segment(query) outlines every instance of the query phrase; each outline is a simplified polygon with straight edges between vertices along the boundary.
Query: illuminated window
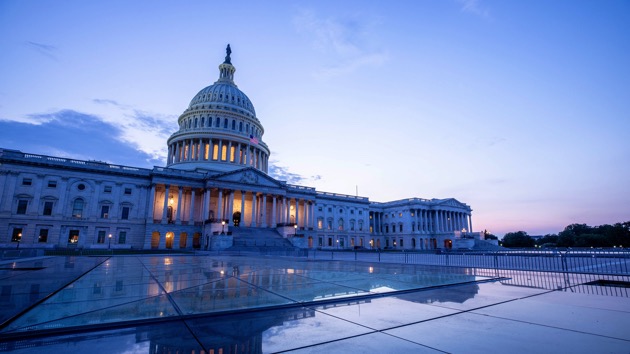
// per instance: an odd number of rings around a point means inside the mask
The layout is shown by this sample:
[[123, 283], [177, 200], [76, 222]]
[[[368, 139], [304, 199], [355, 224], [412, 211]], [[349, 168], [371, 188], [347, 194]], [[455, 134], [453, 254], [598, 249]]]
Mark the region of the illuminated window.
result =
[[320, 219], [318, 219], [317, 224], [318, 229], [322, 229], [323, 227], [323, 221], [320, 217]]
[[20, 242], [22, 237], [22, 233], [23, 229], [21, 228], [14, 228], [12, 234], [11, 242]]
[[49, 229], [40, 229], [38, 237], [38, 242], [42, 243], [46, 243], [47, 241]]
[[204, 160], [208, 160], [209, 156], [209, 144], [205, 144], [204, 156]]
[[221, 161], [226, 161], [227, 159], [227, 146], [225, 145], [222, 146], [221, 157]]
[[235, 152], [236, 148], [235, 146], [231, 146], [230, 151], [230, 162], [234, 162], [235, 158]]
[[214, 160], [218, 160], [218, 144], [213, 144], [213, 155], [212, 159]]

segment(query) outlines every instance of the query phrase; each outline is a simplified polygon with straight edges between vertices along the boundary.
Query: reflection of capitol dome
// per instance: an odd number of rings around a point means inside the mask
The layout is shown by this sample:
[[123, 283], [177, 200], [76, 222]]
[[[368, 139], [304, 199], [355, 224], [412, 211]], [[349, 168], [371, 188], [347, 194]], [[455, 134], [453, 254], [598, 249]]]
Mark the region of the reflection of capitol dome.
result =
[[179, 129], [168, 140], [168, 152], [167, 167], [179, 168], [189, 170], [201, 169], [222, 172], [230, 171], [248, 167], [253, 167], [264, 172], [268, 172], [268, 160], [270, 152], [267, 146], [262, 140], [264, 129], [257, 118], [253, 105], [247, 96], [233, 82], [235, 69], [232, 65], [230, 56], [231, 50], [228, 44], [226, 60], [219, 66], [220, 76], [215, 83], [199, 91], [191, 101], [189, 106], [178, 119]]

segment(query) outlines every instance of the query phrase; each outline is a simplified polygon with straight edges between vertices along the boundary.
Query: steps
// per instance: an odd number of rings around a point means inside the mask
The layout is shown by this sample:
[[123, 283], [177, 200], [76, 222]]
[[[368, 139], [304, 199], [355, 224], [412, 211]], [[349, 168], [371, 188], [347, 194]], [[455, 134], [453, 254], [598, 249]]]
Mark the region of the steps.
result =
[[290, 241], [282, 237], [275, 228], [250, 228], [230, 227], [228, 230], [232, 232], [233, 240], [233, 246], [227, 249], [227, 251], [250, 251], [259, 252], [282, 251], [292, 251], [296, 249], [290, 242]]

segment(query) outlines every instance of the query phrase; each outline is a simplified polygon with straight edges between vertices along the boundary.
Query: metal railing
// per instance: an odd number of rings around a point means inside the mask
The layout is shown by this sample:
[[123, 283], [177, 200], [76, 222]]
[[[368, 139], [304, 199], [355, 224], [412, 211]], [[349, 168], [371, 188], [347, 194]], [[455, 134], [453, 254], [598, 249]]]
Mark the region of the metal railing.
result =
[[448, 266], [499, 269], [580, 273], [597, 274], [630, 275], [630, 251], [588, 251], [584, 250], [568, 251], [503, 251], [471, 252], [446, 252], [442, 253], [414, 252], [347, 251], [322, 250], [309, 250], [308, 259], [375, 262], [409, 264]]

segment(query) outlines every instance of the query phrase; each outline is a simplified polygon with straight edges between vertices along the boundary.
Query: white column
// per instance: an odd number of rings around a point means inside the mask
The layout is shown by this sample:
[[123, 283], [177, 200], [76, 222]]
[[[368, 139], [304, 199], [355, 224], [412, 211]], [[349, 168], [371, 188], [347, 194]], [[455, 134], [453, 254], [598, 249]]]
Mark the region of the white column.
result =
[[190, 207], [189, 210], [190, 214], [189, 215], [189, 221], [188, 221], [190, 225], [194, 225], [194, 214], [195, 194], [195, 190], [196, 189], [192, 188], [191, 189]]
[[180, 186], [178, 186], [178, 198], [177, 205], [176, 218], [175, 220], [176, 224], [181, 224], [181, 205], [183, 188]]
[[277, 214], [276, 207], [277, 209], [276, 199], [276, 195], [272, 195], [272, 214], [271, 227], [276, 227], [277, 225], [276, 212]]
[[165, 185], [165, 191], [163, 205], [162, 218], [161, 222], [162, 224], [166, 224], [167, 222], [167, 215], [168, 201], [170, 185], [166, 184], [168, 185]]
[[261, 208], [262, 210], [261, 215], [262, 213], [261, 227], [267, 227], [267, 216], [266, 212], [267, 208], [267, 196], [266, 194], [262, 194], [261, 197]]
[[211, 196], [211, 190], [208, 188], [204, 188], [203, 193], [203, 200], [202, 211], [203, 215], [202, 217], [202, 221], [205, 222], [205, 220], [209, 219], [209, 215]]
[[234, 197], [235, 191], [233, 190], [229, 192], [229, 198], [227, 211], [228, 215], [226, 215], [226, 216], [228, 220], [228, 225], [232, 225], [233, 227], [233, 216], [234, 212], [233, 209], [234, 201]]
[[245, 199], [246, 191], [241, 190], [241, 211], [240, 209], [241, 215], [241, 224], [243, 224], [244, 226], [245, 214]]
[[223, 214], [223, 190], [218, 188], [217, 212], [217, 219], [220, 221], [224, 219]]
[[299, 199], [297, 198], [295, 198], [295, 223], [298, 227], [299, 229], [299, 220], [298, 216], [299, 212]]
[[256, 227], [257, 226], [256, 221], [256, 192], [253, 192], [252, 190], [252, 218], [250, 226], [252, 227]]
[[147, 223], [153, 223], [155, 218], [154, 217], [154, 208], [156, 187], [154, 183], [152, 183], [151, 186], [149, 198], [149, 211], [147, 214]]
[[469, 223], [469, 229], [470, 227], [469, 231], [472, 232], [473, 232], [472, 217], [472, 215], [470, 214], [468, 215]]

